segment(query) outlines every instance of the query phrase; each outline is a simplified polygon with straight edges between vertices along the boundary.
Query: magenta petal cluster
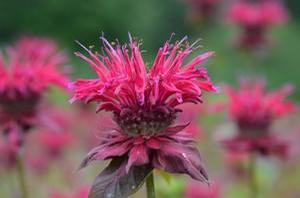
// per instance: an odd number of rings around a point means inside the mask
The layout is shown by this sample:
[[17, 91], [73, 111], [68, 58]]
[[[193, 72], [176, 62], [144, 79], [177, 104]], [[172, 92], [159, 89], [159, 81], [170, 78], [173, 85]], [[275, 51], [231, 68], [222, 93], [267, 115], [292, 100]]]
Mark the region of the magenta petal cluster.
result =
[[260, 0], [256, 1], [248, 0], [242, 0], [235, 2], [229, 6], [228, 15], [229, 20], [234, 23], [240, 26], [243, 32], [238, 39], [238, 43], [241, 47], [252, 48], [256, 48], [268, 43], [267, 33], [269, 26], [280, 24], [286, 21], [288, 17], [287, 10], [281, 2], [277, 0]]
[[[152, 65], [149, 70], [143, 60], [138, 42], [131, 38], [128, 45], [122, 45], [117, 44], [113, 46], [105, 39], [101, 37], [104, 47], [103, 54], [94, 53], [90, 50], [84, 47], [88, 53], [89, 57], [77, 52], [76, 55], [87, 61], [99, 76], [94, 79], [79, 79], [70, 85], [74, 90], [74, 95], [71, 101], [81, 100], [87, 102], [94, 102], [98, 104], [97, 112], [104, 110], [112, 112], [116, 127], [109, 131], [103, 131], [100, 137], [100, 145], [92, 150], [82, 162], [81, 167], [86, 166], [91, 160], [121, 159], [120, 167], [115, 169], [119, 171], [118, 179], [113, 180], [118, 183], [125, 174], [129, 175], [138, 170], [137, 167], [149, 171], [149, 167], [161, 169], [173, 173], [185, 173], [198, 180], [207, 182], [208, 178], [199, 153], [195, 145], [191, 134], [185, 131], [186, 125], [174, 125], [177, 115], [182, 110], [177, 106], [184, 103], [201, 103], [203, 91], [214, 92], [218, 90], [211, 81], [205, 68], [199, 66], [203, 61], [212, 56], [214, 52], [207, 52], [197, 56], [185, 64], [184, 59], [192, 52], [196, 44], [189, 45], [186, 38], [173, 44], [168, 41], [160, 48]], [[112, 189], [103, 192], [103, 188], [112, 182], [103, 180], [111, 170], [106, 170], [95, 181], [99, 188], [102, 184], [102, 194], [97, 196], [106, 196], [107, 191], [111, 193]], [[95, 192], [94, 188], [90, 192]], [[143, 180], [138, 178], [139, 182]]]
[[[123, 46], [118, 45], [114, 48], [109, 42], [102, 38], [106, 55], [98, 55], [85, 48], [91, 57], [89, 59], [82, 54], [77, 52], [76, 55], [88, 62], [96, 72], [99, 78], [95, 79], [80, 79], [71, 85], [75, 91], [74, 97], [70, 101], [81, 100], [88, 102], [95, 102], [100, 103], [98, 111], [104, 110], [111, 111], [119, 114], [125, 113], [126, 109], [131, 110], [139, 109], [141, 105], [146, 110], [154, 106], [162, 106], [174, 108], [179, 104], [186, 102], [200, 102], [202, 91], [218, 91], [208, 76], [206, 69], [202, 67], [198, 68], [196, 67], [208, 58], [213, 55], [213, 52], [207, 52], [196, 57], [185, 65], [183, 61], [192, 51], [193, 45], [187, 47], [182, 49], [186, 38], [174, 44], [167, 43], [159, 49], [158, 53], [149, 72], [142, 57], [136, 41], [131, 40], [128, 46]], [[131, 51], [131, 58], [129, 55], [128, 47]]]
[[266, 26], [274, 24], [278, 24], [283, 22], [287, 20], [287, 16], [288, 16], [287, 12], [284, 6], [277, 0], [261, 0], [254, 2], [256, 1], [246, 0], [242, 0], [233, 4], [232, 4], [229, 10], [229, 16], [230, 20], [239, 24], [243, 26]]
[[62, 87], [66, 87], [68, 81], [64, 71], [60, 67], [65, 66], [66, 58], [64, 54], [59, 50], [55, 42], [44, 38], [25, 36], [16, 41], [13, 45], [9, 46], [4, 53], [0, 54], [0, 124], [5, 128], [12, 124], [16, 124], [23, 127], [24, 130], [31, 126], [35, 119], [37, 110], [40, 103], [42, 94], [50, 85], [54, 85]]
[[[55, 42], [48, 39], [30, 36], [24, 36], [8, 47], [0, 55], [0, 128], [7, 151], [11, 159], [15, 158], [24, 142], [26, 132], [35, 127], [47, 126], [51, 131], [54, 127], [57, 131], [57, 123], [53, 122], [53, 118], [51, 114], [53, 110], [45, 100], [44, 94], [51, 85], [62, 87], [66, 88], [68, 81], [64, 69], [58, 67], [64, 67], [66, 62], [66, 57], [58, 48]], [[13, 165], [16, 160], [9, 160]]]
[[229, 101], [228, 105], [229, 114], [234, 121], [235, 121], [238, 128], [238, 136], [224, 142], [226, 147], [232, 150], [245, 152], [254, 151], [267, 155], [272, 154], [285, 155], [288, 146], [286, 142], [278, 137], [273, 133], [271, 133], [271, 126], [275, 119], [279, 118], [288, 113], [295, 111], [296, 107], [294, 103], [286, 100], [286, 97], [291, 93], [292, 89], [291, 85], [287, 85], [276, 91], [268, 92], [265, 89], [265, 83], [261, 80], [255, 80], [243, 79], [240, 84], [240, 89], [235, 89], [228, 86], [226, 90], [229, 97]]
[[25, 36], [17, 40], [15, 44], [7, 48], [6, 54], [0, 56], [0, 91], [1, 95], [6, 94], [6, 96], [13, 99], [19, 97], [28, 95], [34, 93], [39, 93], [50, 85], [52, 84], [64, 87], [66, 87], [67, 79], [64, 73], [59, 67], [64, 66], [66, 62], [66, 57], [58, 48], [58, 47], [54, 41], [48, 39], [36, 37]]

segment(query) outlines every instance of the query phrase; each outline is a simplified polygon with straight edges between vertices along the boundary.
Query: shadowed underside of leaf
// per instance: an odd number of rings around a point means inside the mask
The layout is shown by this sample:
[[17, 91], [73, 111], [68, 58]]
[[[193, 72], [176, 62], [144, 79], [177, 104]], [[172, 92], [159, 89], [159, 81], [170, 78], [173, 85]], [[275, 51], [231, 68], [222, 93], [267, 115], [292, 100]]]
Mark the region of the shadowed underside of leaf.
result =
[[89, 198], [125, 198], [137, 191], [143, 183], [145, 179], [153, 169], [150, 165], [134, 166], [129, 169], [128, 173], [126, 173], [126, 166], [128, 159], [126, 158], [114, 158], [110, 163], [95, 179], [90, 192]]

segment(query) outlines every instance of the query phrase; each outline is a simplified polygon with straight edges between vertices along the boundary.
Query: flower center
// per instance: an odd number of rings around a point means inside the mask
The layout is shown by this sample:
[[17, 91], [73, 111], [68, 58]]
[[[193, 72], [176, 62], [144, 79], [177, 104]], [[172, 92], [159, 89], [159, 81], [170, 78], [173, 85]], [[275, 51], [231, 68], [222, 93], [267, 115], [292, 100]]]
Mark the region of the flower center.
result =
[[257, 137], [262, 136], [268, 133], [271, 124], [271, 120], [270, 119], [254, 120], [239, 119], [237, 123], [239, 129], [242, 135], [249, 137], [253, 137], [253, 138]]
[[26, 96], [18, 94], [13, 97], [8, 96], [10, 95], [5, 94], [1, 94], [0, 97], [0, 106], [3, 111], [12, 115], [16, 115], [20, 113], [24, 113], [34, 111], [35, 107], [36, 107], [40, 100], [40, 95], [37, 93], [30, 93]]
[[175, 109], [164, 106], [160, 106], [150, 110], [143, 109], [143, 107], [135, 111], [128, 108], [123, 108], [120, 114], [114, 114], [114, 119], [119, 126], [130, 136], [142, 135], [149, 136], [153, 135], [165, 129], [173, 123], [177, 116], [178, 109]]

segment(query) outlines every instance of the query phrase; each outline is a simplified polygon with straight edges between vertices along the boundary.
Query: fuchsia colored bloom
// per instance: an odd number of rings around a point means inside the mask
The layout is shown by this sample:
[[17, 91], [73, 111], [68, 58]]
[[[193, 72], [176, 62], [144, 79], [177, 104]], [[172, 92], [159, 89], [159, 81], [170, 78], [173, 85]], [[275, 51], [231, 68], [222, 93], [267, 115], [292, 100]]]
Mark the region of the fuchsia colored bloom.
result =
[[259, 0], [255, 1], [247, 0], [242, 0], [232, 4], [229, 9], [229, 20], [237, 24], [242, 27], [243, 31], [241, 36], [239, 42], [242, 47], [259, 47], [267, 42], [266, 32], [269, 26], [279, 24], [285, 22], [287, 18], [287, 12], [285, 8], [279, 1], [275, 0]]
[[196, 67], [212, 55], [212, 52], [207, 52], [196, 57], [185, 65], [183, 61], [192, 51], [194, 45], [188, 45], [185, 38], [174, 44], [167, 42], [159, 50], [152, 66], [148, 71], [144, 62], [137, 42], [130, 38], [130, 44], [122, 46], [118, 45], [113, 47], [102, 37], [105, 54], [101, 55], [96, 54], [85, 48], [91, 58], [86, 57], [80, 53], [75, 54], [87, 61], [98, 74], [98, 79], [80, 79], [72, 84], [75, 93], [71, 101], [79, 100], [98, 103], [98, 111], [105, 110], [113, 113], [113, 118], [117, 126], [110, 130], [101, 132], [100, 145], [91, 151], [83, 161], [80, 167], [84, 167], [93, 160], [113, 159], [111, 163], [97, 178], [91, 191], [94, 196], [105, 197], [109, 195], [113, 197], [125, 197], [134, 192], [140, 185], [153, 168], [162, 169], [174, 173], [186, 173], [195, 179], [207, 182], [208, 178], [191, 134], [186, 132], [185, 128], [189, 124], [181, 125], [174, 125], [174, 121], [181, 110], [176, 107], [180, 104], [189, 102], [196, 103], [201, 102], [202, 91], [213, 91], [217, 90], [208, 77], [206, 69]]
[[285, 99], [291, 92], [292, 88], [288, 85], [283, 87], [279, 90], [267, 93], [265, 90], [265, 85], [263, 81], [257, 81], [253, 82], [245, 80], [241, 82], [241, 86], [239, 90], [228, 87], [227, 89], [227, 93], [229, 97], [229, 114], [234, 121], [235, 121], [238, 128], [238, 135], [232, 139], [224, 142], [227, 147], [231, 149], [249, 152], [258, 152], [265, 155], [276, 154], [284, 155], [286, 153], [287, 145], [285, 141], [271, 133], [271, 125], [274, 120], [296, 109], [295, 106], [292, 102], [285, 101]]
[[13, 156], [17, 155], [24, 141], [25, 133], [34, 127], [49, 127], [49, 130], [56, 128], [56, 123], [52, 122], [52, 108], [49, 108], [49, 104], [44, 100], [43, 95], [50, 85], [56, 85], [62, 87], [66, 87], [67, 83], [67, 78], [62, 71], [57, 68], [60, 66], [64, 66], [66, 59], [63, 53], [58, 51], [56, 44], [52, 41], [46, 39], [34, 37], [23, 37], [14, 44], [6, 49], [5, 53], [0, 54], [0, 129], [3, 133], [3, 140]]
[[198, 182], [193, 181], [189, 181], [186, 187], [186, 189], [184, 194], [184, 198], [217, 198], [221, 197], [220, 192], [221, 190], [219, 185], [213, 184], [212, 186], [208, 186]]
[[57, 85], [62, 87], [66, 87], [67, 80], [66, 76], [57, 67], [65, 65], [66, 58], [58, 49], [55, 43], [47, 39], [32, 37], [23, 37], [16, 42], [13, 46], [7, 48], [5, 56], [0, 54], [0, 122], [3, 128], [9, 128], [11, 124], [18, 124], [25, 132], [33, 125], [36, 120], [37, 109], [40, 103], [43, 92], [51, 85]]

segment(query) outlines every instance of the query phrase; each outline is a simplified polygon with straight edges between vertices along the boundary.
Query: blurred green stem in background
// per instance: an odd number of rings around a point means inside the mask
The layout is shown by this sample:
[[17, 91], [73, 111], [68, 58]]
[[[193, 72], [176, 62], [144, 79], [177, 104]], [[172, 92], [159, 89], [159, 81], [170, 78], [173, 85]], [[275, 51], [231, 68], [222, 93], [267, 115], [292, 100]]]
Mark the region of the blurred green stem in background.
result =
[[155, 198], [156, 196], [155, 197], [155, 192], [154, 179], [153, 172], [151, 172], [149, 176], [146, 179], [146, 184], [147, 194], [147, 198]]
[[258, 196], [258, 192], [257, 179], [256, 175], [257, 161], [257, 157], [255, 152], [251, 152], [249, 156], [249, 162], [248, 169], [249, 173], [248, 177], [249, 181], [250, 198], [257, 198]]
[[24, 168], [23, 159], [19, 152], [17, 155], [16, 162], [16, 166], [18, 177], [20, 188], [21, 198], [28, 198], [28, 194], [26, 182]]

